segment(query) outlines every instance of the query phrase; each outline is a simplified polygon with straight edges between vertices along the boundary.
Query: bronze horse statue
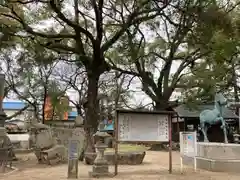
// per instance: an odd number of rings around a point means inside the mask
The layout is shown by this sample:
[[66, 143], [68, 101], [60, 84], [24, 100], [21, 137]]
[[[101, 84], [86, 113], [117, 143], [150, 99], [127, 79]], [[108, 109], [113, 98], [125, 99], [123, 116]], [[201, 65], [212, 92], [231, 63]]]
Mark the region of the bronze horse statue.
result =
[[223, 95], [222, 93], [216, 93], [215, 98], [215, 106], [213, 110], [205, 110], [200, 113], [200, 127], [204, 137], [204, 142], [209, 142], [207, 135], [207, 133], [209, 126], [207, 126], [207, 124], [211, 126], [220, 122], [222, 123], [221, 128], [222, 129], [223, 129], [225, 143], [228, 143], [227, 132], [226, 124], [223, 117], [222, 113], [223, 109], [227, 104], [227, 100]]

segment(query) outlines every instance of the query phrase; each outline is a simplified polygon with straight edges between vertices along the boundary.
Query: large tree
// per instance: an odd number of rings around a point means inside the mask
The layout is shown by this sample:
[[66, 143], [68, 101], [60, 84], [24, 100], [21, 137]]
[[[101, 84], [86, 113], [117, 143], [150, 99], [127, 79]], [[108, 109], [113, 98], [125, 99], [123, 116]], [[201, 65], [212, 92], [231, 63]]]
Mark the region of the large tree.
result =
[[[14, 29], [8, 26], [9, 24], [5, 21], [2, 25], [8, 27], [8, 34], [18, 36], [24, 36], [26, 40], [30, 40], [56, 52], [68, 55], [75, 55], [72, 59], [80, 66], [84, 66], [86, 70], [88, 79], [87, 96], [87, 109], [85, 127], [88, 138], [97, 130], [98, 123], [98, 113], [96, 112], [98, 108], [97, 95], [98, 97], [98, 83], [100, 75], [106, 71], [111, 70], [105, 58], [105, 54], [114, 47], [117, 41], [134, 25], [153, 18], [159, 15], [164, 8], [169, 5], [167, 1], [147, 0], [122, 1], [118, 0], [75, 0], [72, 2], [68, 1], [42, 0], [37, 1], [27, 0], [5, 0], [1, 6], [0, 19], [4, 18], [17, 24]], [[49, 27], [38, 29], [36, 25], [44, 24], [44, 20], [49, 20], [53, 22]], [[88, 145], [94, 149], [90, 140]]]
[[[126, 35], [124, 38], [128, 40], [118, 44], [118, 47], [108, 54], [109, 59], [112, 60], [112, 67], [122, 72], [138, 76], [142, 83], [142, 89], [154, 102], [155, 109], [167, 109], [169, 106], [169, 100], [173, 92], [178, 88], [186, 87], [184, 81], [182, 80], [190, 74], [196, 63], [200, 62], [212, 52], [216, 50], [218, 42], [217, 35], [222, 33], [226, 36], [231, 36], [233, 32], [231, 26], [231, 17], [227, 14], [235, 8], [236, 8], [236, 4], [234, 4], [229, 1], [222, 3], [218, 1], [208, 0], [204, 1], [200, 0], [195, 1], [189, 0], [185, 0], [181, 1], [177, 1], [170, 5], [162, 11], [158, 19], [151, 20], [143, 26], [135, 26], [127, 31]], [[123, 58], [128, 60], [124, 62], [115, 60]], [[218, 46], [218, 51], [223, 50], [226, 46], [222, 47]]]

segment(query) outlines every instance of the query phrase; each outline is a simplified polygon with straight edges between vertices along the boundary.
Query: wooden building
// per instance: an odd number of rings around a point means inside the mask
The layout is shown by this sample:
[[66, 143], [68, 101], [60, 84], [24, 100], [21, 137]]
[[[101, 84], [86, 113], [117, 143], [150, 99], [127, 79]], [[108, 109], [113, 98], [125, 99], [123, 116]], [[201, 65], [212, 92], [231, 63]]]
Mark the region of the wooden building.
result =
[[[214, 104], [197, 105], [197, 106], [193, 108], [189, 107], [186, 105], [183, 104], [178, 106], [173, 110], [176, 112], [176, 116], [173, 119], [173, 138], [178, 141], [178, 136], [180, 131], [191, 131], [198, 130], [198, 126], [200, 121], [199, 118], [200, 113], [204, 110], [209, 109], [209, 110], [214, 109]], [[225, 107], [223, 109], [223, 116], [226, 122], [233, 125], [235, 127], [239, 127], [239, 118], [232, 109]]]

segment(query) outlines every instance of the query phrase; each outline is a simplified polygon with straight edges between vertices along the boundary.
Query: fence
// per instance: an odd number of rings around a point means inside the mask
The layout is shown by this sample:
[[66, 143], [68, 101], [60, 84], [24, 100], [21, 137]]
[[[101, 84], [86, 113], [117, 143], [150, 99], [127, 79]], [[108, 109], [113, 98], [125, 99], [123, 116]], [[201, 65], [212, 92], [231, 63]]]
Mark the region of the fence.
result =
[[191, 160], [191, 163], [193, 159], [193, 163], [194, 169], [196, 172], [197, 166], [196, 158], [197, 154], [197, 135], [196, 131], [194, 132], [180, 132], [180, 157], [181, 173], [183, 170], [183, 161], [187, 161]]

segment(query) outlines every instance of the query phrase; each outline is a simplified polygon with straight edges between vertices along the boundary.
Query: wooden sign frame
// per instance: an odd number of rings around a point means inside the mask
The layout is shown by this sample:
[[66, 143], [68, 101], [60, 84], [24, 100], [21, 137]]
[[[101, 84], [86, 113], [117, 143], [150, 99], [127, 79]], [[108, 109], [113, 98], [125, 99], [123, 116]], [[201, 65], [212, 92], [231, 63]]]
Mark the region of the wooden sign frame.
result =
[[[141, 114], [152, 114], [163, 115], [167, 115], [168, 117], [168, 131], [169, 139], [168, 143], [169, 147], [169, 172], [171, 175], [172, 171], [172, 116], [177, 113], [173, 111], [155, 111], [137, 110], [133, 110], [117, 109], [115, 113], [114, 133], [114, 137], [115, 145], [114, 143], [115, 149], [115, 162], [114, 175], [116, 176], [118, 173], [118, 147], [119, 141], [120, 143], [118, 136], [119, 118], [119, 114], [122, 113]], [[164, 141], [125, 141], [120, 141], [122, 142], [136, 143], [149, 144], [158, 144]]]

